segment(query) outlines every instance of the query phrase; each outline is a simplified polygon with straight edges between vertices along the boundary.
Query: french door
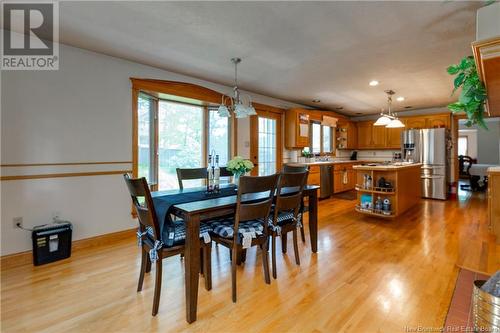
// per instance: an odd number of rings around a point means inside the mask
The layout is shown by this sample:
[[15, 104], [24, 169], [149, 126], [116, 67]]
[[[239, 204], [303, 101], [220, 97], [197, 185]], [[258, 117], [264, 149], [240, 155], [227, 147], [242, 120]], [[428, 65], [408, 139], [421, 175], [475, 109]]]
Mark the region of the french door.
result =
[[270, 175], [280, 171], [282, 162], [282, 118], [281, 114], [267, 111], [261, 111], [257, 110], [258, 115], [250, 118], [250, 127], [251, 131], [250, 135], [251, 147], [250, 146], [251, 159], [255, 166], [252, 171], [252, 175], [257, 176]]

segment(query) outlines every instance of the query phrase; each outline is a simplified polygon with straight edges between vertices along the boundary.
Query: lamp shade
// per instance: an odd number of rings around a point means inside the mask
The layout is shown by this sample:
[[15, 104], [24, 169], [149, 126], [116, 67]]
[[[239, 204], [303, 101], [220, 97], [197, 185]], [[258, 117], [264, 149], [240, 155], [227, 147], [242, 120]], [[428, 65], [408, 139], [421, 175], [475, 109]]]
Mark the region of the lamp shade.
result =
[[230, 113], [228, 109], [225, 105], [221, 104], [218, 109], [217, 111], [219, 116], [222, 117], [230, 117]]
[[386, 126], [392, 122], [393, 120], [389, 117], [385, 115], [380, 116], [377, 120], [373, 125], [376, 126]]
[[388, 128], [402, 128], [406, 126], [399, 120], [399, 119], [395, 118], [385, 127]]

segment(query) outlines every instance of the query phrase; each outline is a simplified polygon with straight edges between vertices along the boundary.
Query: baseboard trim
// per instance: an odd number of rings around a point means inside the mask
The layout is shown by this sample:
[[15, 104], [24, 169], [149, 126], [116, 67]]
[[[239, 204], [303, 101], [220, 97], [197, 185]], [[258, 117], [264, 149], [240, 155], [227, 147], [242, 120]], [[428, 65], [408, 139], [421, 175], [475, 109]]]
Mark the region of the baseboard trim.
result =
[[[79, 251], [93, 247], [100, 246], [123, 240], [135, 238], [136, 228], [115, 232], [78, 240], [72, 242], [72, 256]], [[3, 270], [32, 264], [32, 251], [27, 251], [6, 255], [0, 257], [0, 262], [1, 270]]]

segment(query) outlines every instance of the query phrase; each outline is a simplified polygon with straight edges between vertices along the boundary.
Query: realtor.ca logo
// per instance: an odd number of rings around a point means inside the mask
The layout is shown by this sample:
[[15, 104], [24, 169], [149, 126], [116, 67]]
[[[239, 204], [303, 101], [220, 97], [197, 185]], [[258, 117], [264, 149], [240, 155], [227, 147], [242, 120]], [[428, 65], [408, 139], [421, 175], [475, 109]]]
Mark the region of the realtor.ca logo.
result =
[[2, 35], [1, 70], [57, 70], [59, 67], [59, 10], [57, 2], [23, 2], [15, 1], [9, 2], [2, 2]]

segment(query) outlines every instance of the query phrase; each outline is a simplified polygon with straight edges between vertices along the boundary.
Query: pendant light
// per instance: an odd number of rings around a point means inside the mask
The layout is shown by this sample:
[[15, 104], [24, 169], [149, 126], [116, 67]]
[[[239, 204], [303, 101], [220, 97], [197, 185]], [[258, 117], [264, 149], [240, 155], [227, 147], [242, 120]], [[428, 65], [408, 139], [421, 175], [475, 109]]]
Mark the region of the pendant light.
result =
[[387, 114], [384, 114], [383, 109], [382, 111], [379, 118], [377, 120], [373, 125], [376, 126], [384, 126], [387, 128], [401, 128], [406, 126], [398, 119], [398, 118], [395, 113], [392, 113], [392, 108], [391, 110], [392, 102], [392, 96], [396, 93], [392, 90], [386, 90], [385, 92], [388, 96], [388, 110]]
[[[241, 96], [237, 83], [237, 65], [241, 62], [241, 58], [232, 58], [231, 61], [234, 65], [235, 69], [235, 85], [233, 89], [233, 98], [223, 95], [221, 103], [218, 109], [218, 113], [220, 117], [231, 117], [232, 112], [236, 118], [243, 118], [254, 115], [257, 115], [255, 108], [253, 107], [251, 99], [249, 95]], [[229, 100], [229, 104], [227, 107], [225, 103], [228, 98]]]

